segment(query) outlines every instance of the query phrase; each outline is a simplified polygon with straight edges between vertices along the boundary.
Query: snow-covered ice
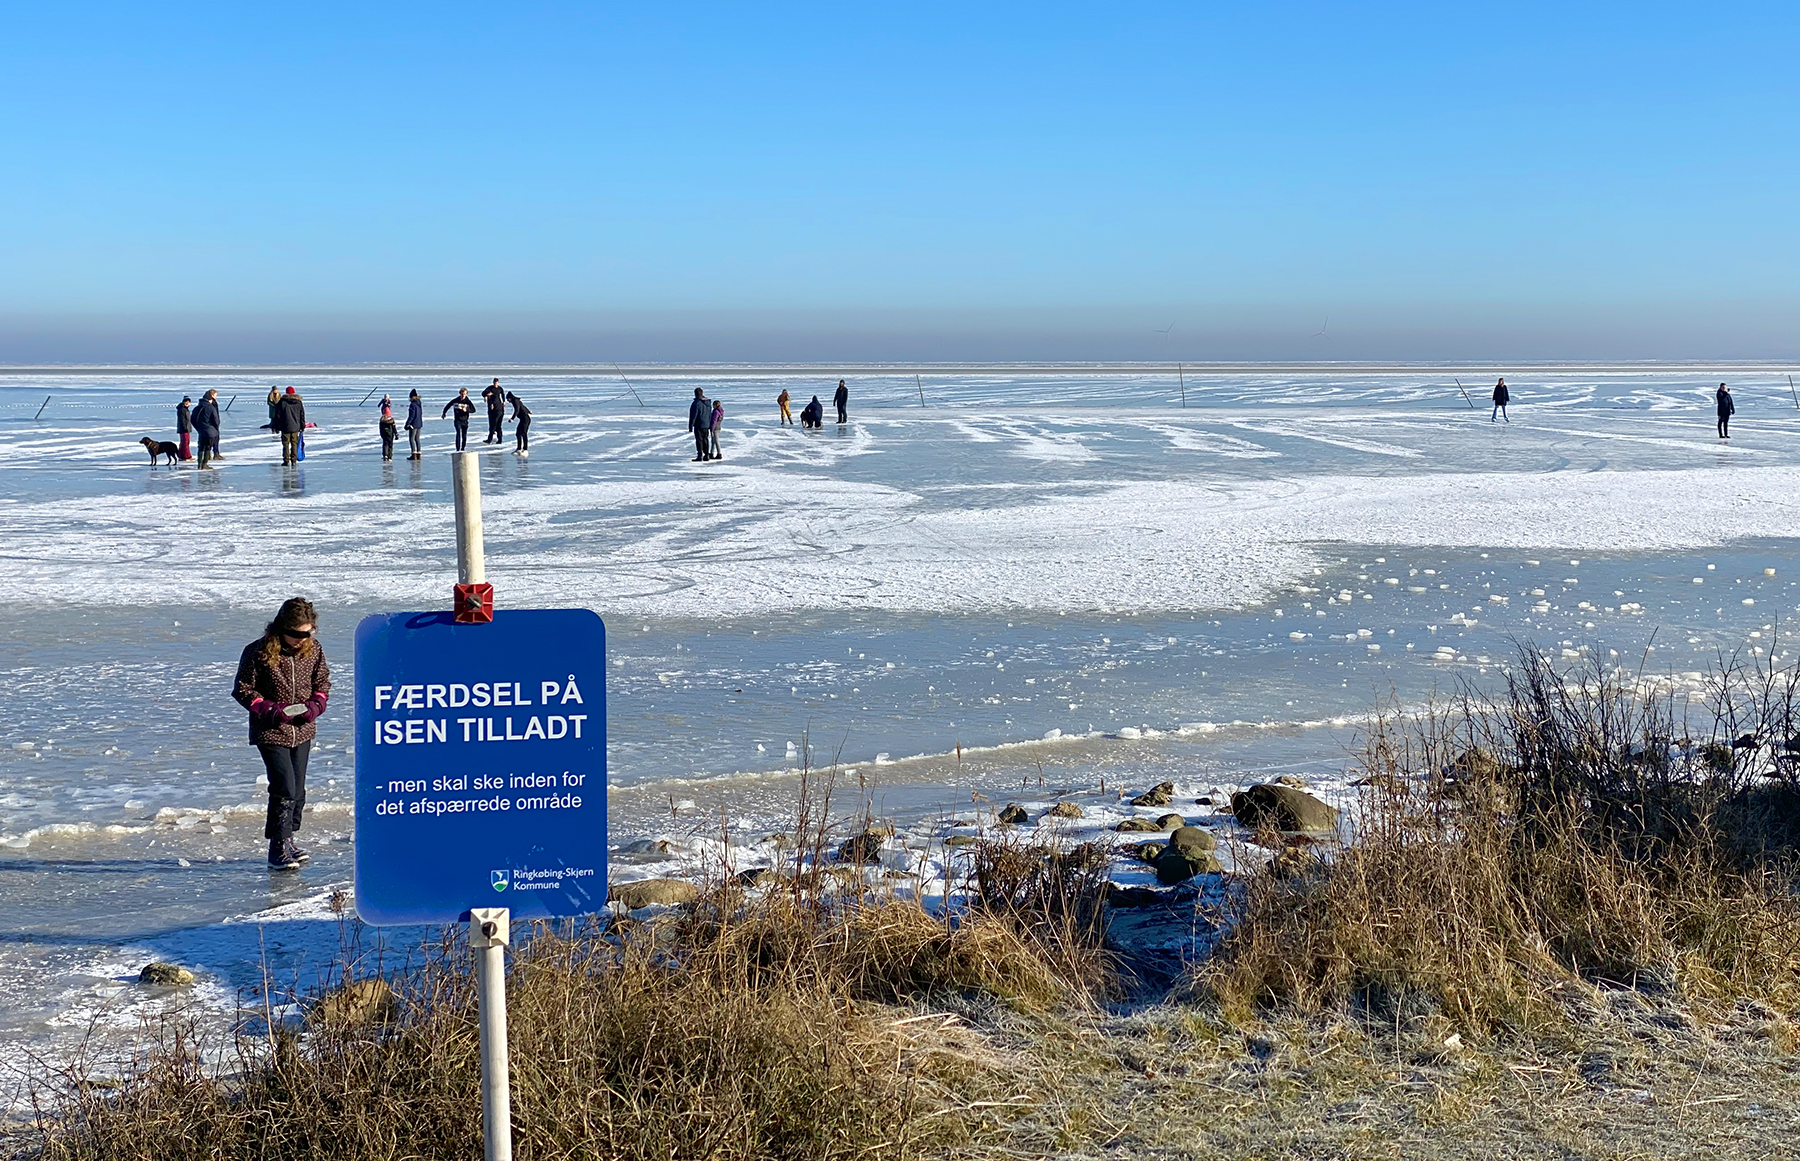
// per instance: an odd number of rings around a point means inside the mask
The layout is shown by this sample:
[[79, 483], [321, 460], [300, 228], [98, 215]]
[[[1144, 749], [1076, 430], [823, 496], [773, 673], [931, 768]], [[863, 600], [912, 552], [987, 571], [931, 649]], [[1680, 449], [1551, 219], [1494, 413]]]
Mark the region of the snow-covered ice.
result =
[[[615, 877], [698, 870], [710, 859], [762, 857], [757, 841], [788, 824], [797, 767], [838, 765], [843, 818], [869, 806], [926, 851], [973, 802], [1080, 803], [1093, 831], [1122, 817], [1118, 794], [1171, 779], [1194, 796], [1289, 772], [1334, 795], [1362, 717], [1384, 696], [1410, 700], [1497, 672], [1516, 638], [1696, 675], [1715, 651], [1754, 647], [1783, 658], [1799, 517], [1800, 419], [1778, 374], [1675, 368], [1605, 374], [1527, 367], [1509, 372], [1512, 425], [1493, 425], [1436, 372], [1188, 375], [1185, 410], [1172, 373], [924, 375], [924, 407], [910, 374], [852, 380], [851, 424], [811, 433], [776, 426], [774, 395], [826, 393], [838, 376], [633, 374], [644, 408], [610, 375], [506, 378], [534, 410], [532, 458], [483, 456], [489, 572], [503, 605], [586, 605], [608, 619], [611, 838], [666, 840], [669, 852], [618, 861]], [[145, 957], [178, 958], [202, 970], [210, 1003], [257, 985], [265, 954], [293, 979], [333, 953], [339, 928], [323, 901], [350, 876], [351, 733], [343, 714], [326, 714], [311, 772], [309, 869], [274, 882], [261, 868], [258, 770], [227, 688], [237, 653], [283, 596], [302, 591], [321, 605], [322, 639], [341, 683], [351, 680], [350, 632], [367, 612], [442, 605], [454, 573], [447, 422], [429, 421], [424, 462], [380, 463], [370, 391], [421, 389], [432, 417], [458, 386], [485, 383], [482, 371], [294, 378], [317, 426], [299, 469], [283, 469], [262, 423], [266, 381], [153, 375], [0, 377], [0, 540], [10, 599], [0, 610], [0, 859], [20, 934], [0, 948], [0, 1030], [53, 1040], [105, 1001], [117, 1015], [144, 999], [117, 978]], [[221, 471], [150, 467], [138, 437], [172, 435], [174, 402], [212, 385], [229, 401]], [[691, 464], [684, 405], [696, 384], [728, 404], [722, 464]], [[1731, 379], [1740, 409], [1729, 447], [1714, 437], [1710, 388]], [[718, 841], [721, 806], [739, 846]]]

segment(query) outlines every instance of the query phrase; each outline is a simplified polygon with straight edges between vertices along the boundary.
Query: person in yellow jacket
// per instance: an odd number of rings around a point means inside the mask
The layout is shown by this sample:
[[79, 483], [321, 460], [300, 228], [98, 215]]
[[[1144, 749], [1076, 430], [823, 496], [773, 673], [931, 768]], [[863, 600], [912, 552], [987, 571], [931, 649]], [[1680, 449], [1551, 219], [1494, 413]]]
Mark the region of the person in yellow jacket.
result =
[[790, 393], [785, 387], [778, 397], [777, 401], [780, 412], [780, 423], [787, 425], [792, 425], [794, 421], [790, 409]]

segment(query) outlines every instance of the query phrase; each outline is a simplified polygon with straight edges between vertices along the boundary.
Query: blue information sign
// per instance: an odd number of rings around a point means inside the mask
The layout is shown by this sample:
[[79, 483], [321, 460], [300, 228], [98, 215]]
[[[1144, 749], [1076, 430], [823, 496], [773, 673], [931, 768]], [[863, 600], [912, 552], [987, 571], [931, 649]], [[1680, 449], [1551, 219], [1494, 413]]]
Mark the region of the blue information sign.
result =
[[517, 920], [602, 910], [606, 896], [605, 642], [603, 621], [591, 610], [499, 610], [489, 624], [455, 624], [449, 611], [373, 615], [360, 622], [356, 637], [356, 734], [355, 897], [358, 916], [372, 924], [450, 922], [463, 918], [472, 907], [509, 907]]

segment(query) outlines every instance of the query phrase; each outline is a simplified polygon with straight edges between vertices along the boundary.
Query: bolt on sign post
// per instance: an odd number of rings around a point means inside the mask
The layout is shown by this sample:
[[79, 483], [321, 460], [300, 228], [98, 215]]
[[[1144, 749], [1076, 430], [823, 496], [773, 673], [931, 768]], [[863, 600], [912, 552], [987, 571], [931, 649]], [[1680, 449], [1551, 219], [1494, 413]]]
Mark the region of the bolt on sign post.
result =
[[455, 460], [459, 573], [455, 609], [371, 615], [359, 624], [356, 636], [355, 902], [359, 918], [374, 925], [467, 922], [477, 966], [485, 1144], [487, 1161], [511, 1161], [511, 1139], [503, 955], [515, 920], [586, 914], [604, 909], [606, 892], [605, 631], [600, 617], [586, 609], [494, 611], [483, 562], [476, 453], [459, 453]]

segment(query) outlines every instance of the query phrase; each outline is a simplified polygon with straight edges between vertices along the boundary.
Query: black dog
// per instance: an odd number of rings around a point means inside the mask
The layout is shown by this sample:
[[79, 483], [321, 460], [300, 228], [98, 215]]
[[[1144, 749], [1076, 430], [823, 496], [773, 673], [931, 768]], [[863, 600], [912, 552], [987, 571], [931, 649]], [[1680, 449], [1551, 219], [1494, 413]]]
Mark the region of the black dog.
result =
[[139, 441], [149, 452], [153, 466], [157, 464], [159, 456], [167, 456], [172, 467], [179, 461], [179, 448], [174, 442], [166, 441], [157, 441], [150, 437], [145, 437]]

